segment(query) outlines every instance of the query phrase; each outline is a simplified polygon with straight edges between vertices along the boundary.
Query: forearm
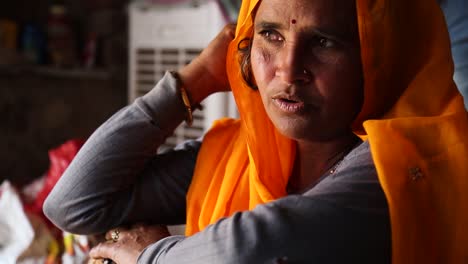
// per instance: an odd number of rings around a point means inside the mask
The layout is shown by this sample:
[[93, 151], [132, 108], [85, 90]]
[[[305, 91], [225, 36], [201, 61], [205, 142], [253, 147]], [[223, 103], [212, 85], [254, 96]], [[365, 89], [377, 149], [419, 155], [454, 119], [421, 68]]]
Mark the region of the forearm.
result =
[[285, 263], [384, 263], [390, 263], [390, 227], [387, 214], [381, 213], [357, 211], [341, 207], [336, 204], [314, 198], [294, 196], [286, 198], [270, 204], [260, 206], [250, 212], [238, 213], [231, 217], [221, 220], [202, 231], [190, 237], [175, 236], [164, 239], [150, 246], [141, 254], [138, 263], [175, 264], [222, 263], [226, 264], [249, 263], [284, 263], [280, 260], [287, 260]]
[[173, 78], [166, 76], [152, 91], [143, 97], [138, 99], [131, 105], [118, 112], [96, 130], [79, 152], [46, 200], [44, 207], [45, 214], [56, 224], [63, 229], [78, 233], [92, 233], [101, 232], [114, 226], [125, 222], [134, 209], [138, 196], [137, 182], [145, 172], [145, 168], [155, 155], [158, 148], [184, 118], [185, 114], [185, 109], [178, 95]]

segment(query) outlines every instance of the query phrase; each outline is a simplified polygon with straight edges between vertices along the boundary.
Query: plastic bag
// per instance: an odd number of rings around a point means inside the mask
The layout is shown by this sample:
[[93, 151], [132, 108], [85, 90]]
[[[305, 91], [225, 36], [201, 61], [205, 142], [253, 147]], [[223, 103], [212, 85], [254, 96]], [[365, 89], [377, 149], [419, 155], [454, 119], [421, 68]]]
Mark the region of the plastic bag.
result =
[[0, 212], [2, 212], [0, 215], [0, 263], [5, 264], [12, 264], [17, 263], [18, 258], [29, 246], [33, 240], [34, 236], [34, 231], [23, 209], [19, 196], [9, 182], [5, 181], [0, 187]]
[[4, 212], [0, 216], [0, 264], [53, 264], [57, 263], [70, 264], [79, 264], [84, 263], [88, 260], [89, 247], [87, 238], [66, 233], [62, 237], [62, 232], [51, 224], [49, 220], [43, 215], [42, 209], [45, 199], [76, 155], [85, 141], [78, 139], [68, 141], [56, 148], [49, 151], [50, 166], [46, 174], [22, 190], [22, 201], [11, 185], [7, 181], [0, 187], [0, 212]]
[[74, 139], [66, 142], [61, 145], [60, 146], [49, 151], [49, 155], [50, 165], [49, 169], [43, 179], [38, 180], [41, 187], [39, 191], [29, 198], [29, 199], [33, 201], [26, 202], [25, 207], [27, 211], [37, 215], [40, 215], [47, 223], [51, 225], [49, 221], [43, 214], [42, 208], [45, 200], [48, 195], [57, 182], [71, 162], [78, 152], [81, 147], [84, 143], [84, 140], [78, 139]]

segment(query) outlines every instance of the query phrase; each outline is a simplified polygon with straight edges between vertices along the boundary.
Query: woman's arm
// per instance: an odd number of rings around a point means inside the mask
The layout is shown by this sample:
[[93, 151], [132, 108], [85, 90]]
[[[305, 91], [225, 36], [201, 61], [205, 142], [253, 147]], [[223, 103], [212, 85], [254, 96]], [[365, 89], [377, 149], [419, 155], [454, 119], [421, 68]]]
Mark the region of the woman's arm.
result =
[[[80, 151], [48, 197], [44, 205], [44, 212], [58, 227], [71, 232], [87, 234], [104, 232], [115, 226], [140, 221], [151, 223], [182, 223], [185, 219], [185, 194], [191, 179], [200, 142], [191, 142], [183, 145], [180, 149], [155, 157], [157, 149], [185, 117], [185, 107], [177, 87], [177, 82], [170, 74], [166, 74], [153, 90], [116, 114], [94, 133]], [[227, 48], [234, 35], [235, 25], [227, 25], [198, 57], [179, 71], [179, 76], [188, 94], [192, 105], [196, 105], [212, 93], [229, 90], [225, 66]]]
[[156, 223], [179, 223], [184, 221], [185, 213], [185, 194], [190, 182], [200, 142], [196, 141], [188, 142], [176, 149], [156, 157], [156, 150], [182, 121], [184, 117], [184, 106], [177, 94], [175, 79], [167, 73], [152, 91], [117, 113], [97, 129], [82, 148], [52, 191], [44, 204], [44, 212], [56, 225], [65, 230], [76, 233], [97, 233], [106, 231], [114, 226], [133, 221], [144, 221]]

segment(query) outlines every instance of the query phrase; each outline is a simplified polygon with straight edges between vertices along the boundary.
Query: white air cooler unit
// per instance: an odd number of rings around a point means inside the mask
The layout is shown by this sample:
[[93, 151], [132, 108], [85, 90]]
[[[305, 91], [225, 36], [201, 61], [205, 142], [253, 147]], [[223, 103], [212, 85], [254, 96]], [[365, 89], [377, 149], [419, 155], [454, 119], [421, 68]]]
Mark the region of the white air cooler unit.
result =
[[[224, 26], [225, 21], [216, 1], [204, 0], [197, 1], [184, 1], [180, 4], [149, 4], [143, 0], [129, 5], [129, 65], [129, 85], [128, 96], [129, 103], [151, 90], [167, 70], [176, 70], [188, 63], [199, 54]], [[238, 117], [237, 109], [231, 93], [219, 93], [211, 96], [202, 103], [203, 110], [194, 111], [194, 121], [192, 127], [186, 126], [185, 122], [178, 127], [173, 136], [167, 139], [166, 143], [160, 150], [172, 147], [188, 139], [194, 139], [200, 137], [206, 130], [210, 128], [214, 120], [227, 116]]]

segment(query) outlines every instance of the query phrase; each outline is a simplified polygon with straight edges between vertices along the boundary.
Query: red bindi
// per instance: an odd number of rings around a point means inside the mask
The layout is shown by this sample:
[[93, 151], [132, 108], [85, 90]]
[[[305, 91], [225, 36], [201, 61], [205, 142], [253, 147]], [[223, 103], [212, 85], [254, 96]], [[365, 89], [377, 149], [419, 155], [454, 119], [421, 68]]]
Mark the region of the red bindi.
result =
[[294, 19], [292, 19], [291, 22], [292, 24], [296, 24], [297, 21]]

